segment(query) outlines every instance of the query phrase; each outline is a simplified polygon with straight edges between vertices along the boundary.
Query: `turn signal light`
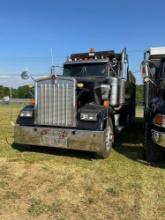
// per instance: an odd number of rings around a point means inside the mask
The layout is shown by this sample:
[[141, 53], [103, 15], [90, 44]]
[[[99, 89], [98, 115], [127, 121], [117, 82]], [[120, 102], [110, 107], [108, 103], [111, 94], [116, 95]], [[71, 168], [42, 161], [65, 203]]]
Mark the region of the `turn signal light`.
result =
[[32, 99], [31, 102], [32, 105], [35, 105], [35, 99]]
[[164, 123], [164, 119], [163, 115], [157, 114], [154, 118], [154, 124], [161, 125], [165, 124]]
[[95, 51], [95, 49], [94, 48], [90, 48], [90, 53], [94, 53]]
[[110, 105], [110, 101], [109, 100], [105, 100], [103, 106], [104, 104], [104, 107], [108, 108]]

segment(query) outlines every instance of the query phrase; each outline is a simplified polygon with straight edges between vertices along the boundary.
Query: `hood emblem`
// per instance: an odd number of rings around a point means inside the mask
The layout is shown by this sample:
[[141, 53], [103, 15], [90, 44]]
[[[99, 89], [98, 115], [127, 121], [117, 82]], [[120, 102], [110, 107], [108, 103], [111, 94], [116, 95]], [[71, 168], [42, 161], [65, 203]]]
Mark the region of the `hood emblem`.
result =
[[54, 73], [52, 76], [51, 74], [51, 79], [54, 85], [56, 83], [57, 77]]

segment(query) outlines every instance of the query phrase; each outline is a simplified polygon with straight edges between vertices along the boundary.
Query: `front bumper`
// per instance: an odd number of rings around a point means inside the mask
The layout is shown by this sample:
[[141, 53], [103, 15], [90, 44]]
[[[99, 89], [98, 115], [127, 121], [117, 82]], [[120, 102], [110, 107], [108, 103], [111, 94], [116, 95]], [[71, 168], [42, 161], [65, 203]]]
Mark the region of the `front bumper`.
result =
[[75, 129], [60, 128], [48, 127], [44, 127], [34, 126], [36, 127], [28, 126], [21, 126], [17, 124], [16, 123], [14, 130], [14, 143], [30, 145], [44, 146], [61, 148], [72, 149], [88, 151], [96, 152], [101, 150], [104, 143], [104, 131], [79, 130]]
[[163, 132], [161, 132], [157, 131], [153, 129], [151, 130], [152, 138], [153, 142], [160, 146], [165, 148], [165, 133]]

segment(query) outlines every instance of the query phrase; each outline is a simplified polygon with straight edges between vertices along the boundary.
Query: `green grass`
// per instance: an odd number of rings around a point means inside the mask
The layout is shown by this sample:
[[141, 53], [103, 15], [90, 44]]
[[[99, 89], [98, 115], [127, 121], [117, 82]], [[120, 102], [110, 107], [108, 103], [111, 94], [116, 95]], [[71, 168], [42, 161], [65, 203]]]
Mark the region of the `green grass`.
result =
[[125, 130], [121, 135], [117, 136], [111, 156], [105, 160], [94, 160], [91, 153], [36, 147], [29, 147], [13, 145], [13, 130], [10, 121], [14, 121], [22, 105], [13, 105], [12, 108], [4, 105], [0, 107], [0, 122], [1, 126], [0, 139], [0, 219], [92, 219], [148, 219], [153, 220], [160, 219], [165, 220], [165, 172], [163, 163], [150, 165], [143, 160], [142, 151], [143, 132], [142, 121], [142, 108], [137, 108], [137, 115], [136, 126]]

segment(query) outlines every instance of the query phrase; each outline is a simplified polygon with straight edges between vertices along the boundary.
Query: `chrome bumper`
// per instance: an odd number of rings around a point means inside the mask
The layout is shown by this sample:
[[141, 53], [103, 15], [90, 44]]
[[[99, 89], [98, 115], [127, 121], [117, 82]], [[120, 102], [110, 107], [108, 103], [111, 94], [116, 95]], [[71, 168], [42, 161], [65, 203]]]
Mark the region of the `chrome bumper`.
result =
[[68, 129], [48, 127], [39, 127], [21, 126], [17, 124], [16, 123], [14, 130], [14, 143], [30, 145], [45, 146], [61, 148], [72, 149], [88, 151], [96, 152], [101, 150], [100, 149], [102, 148], [104, 141], [104, 131], [79, 130], [73, 129]]
[[163, 132], [159, 132], [153, 129], [151, 130], [152, 138], [153, 142], [160, 146], [165, 148], [165, 133]]

